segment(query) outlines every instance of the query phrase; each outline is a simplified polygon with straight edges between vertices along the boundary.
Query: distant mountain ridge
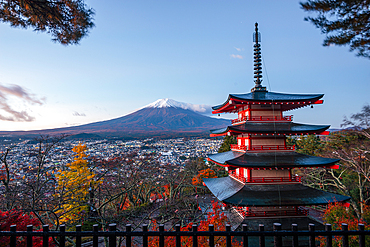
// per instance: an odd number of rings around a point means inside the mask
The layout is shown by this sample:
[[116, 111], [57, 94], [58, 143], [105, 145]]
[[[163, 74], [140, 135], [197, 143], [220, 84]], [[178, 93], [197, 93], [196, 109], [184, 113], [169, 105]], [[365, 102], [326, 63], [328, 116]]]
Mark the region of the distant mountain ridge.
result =
[[199, 114], [198, 112], [202, 112], [206, 113], [209, 106], [205, 105], [196, 105], [178, 102], [170, 99], [160, 99], [130, 114], [118, 118], [76, 126], [44, 130], [24, 131], [0, 131], [0, 135], [9, 135], [13, 136], [28, 135], [54, 135], [61, 134], [76, 135], [84, 133], [110, 137], [134, 138], [153, 137], [164, 137], [187, 136], [201, 135], [205, 136], [209, 134], [209, 129], [224, 127], [230, 124], [230, 120], [213, 118]]

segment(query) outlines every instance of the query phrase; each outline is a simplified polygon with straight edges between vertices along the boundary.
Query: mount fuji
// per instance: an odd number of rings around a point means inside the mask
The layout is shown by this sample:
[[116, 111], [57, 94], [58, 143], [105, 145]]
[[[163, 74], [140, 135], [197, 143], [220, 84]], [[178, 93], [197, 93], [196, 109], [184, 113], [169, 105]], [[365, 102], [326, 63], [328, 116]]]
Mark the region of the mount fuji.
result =
[[197, 113], [204, 114], [210, 114], [212, 110], [210, 105], [200, 105], [187, 103], [179, 102], [176, 101], [171, 99], [166, 98], [164, 99], [160, 99], [156, 101], [141, 108], [139, 109], [148, 108], [164, 108], [169, 107], [180, 108], [193, 111]]
[[127, 115], [118, 118], [76, 126], [61, 128], [43, 130], [25, 131], [0, 131], [0, 134], [11, 136], [48, 134], [49, 135], [63, 134], [72, 135], [87, 136], [97, 135], [101, 137], [138, 138], [161, 137], [161, 138], [195, 136], [208, 136], [209, 130], [226, 126], [230, 124], [230, 120], [222, 119], [217, 119], [203, 115], [211, 112], [211, 107], [207, 105], [197, 105], [186, 103], [178, 102], [171, 99], [160, 99], [139, 109]]

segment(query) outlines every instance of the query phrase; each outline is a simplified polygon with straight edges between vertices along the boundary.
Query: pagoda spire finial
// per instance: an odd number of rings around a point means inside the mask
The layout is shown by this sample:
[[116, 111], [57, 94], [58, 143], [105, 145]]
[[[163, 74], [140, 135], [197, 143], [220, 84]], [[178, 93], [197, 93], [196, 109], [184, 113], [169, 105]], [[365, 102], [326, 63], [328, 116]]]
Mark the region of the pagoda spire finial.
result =
[[261, 59], [261, 50], [259, 42], [261, 41], [261, 35], [258, 31], [258, 24], [256, 21], [255, 26], [255, 32], [253, 35], [253, 39], [255, 43], [254, 46], [254, 73], [255, 83], [255, 87], [251, 89], [252, 92], [257, 91], [266, 91], [266, 87], [262, 87], [261, 82], [262, 84], [262, 69], [261, 64], [262, 66]]

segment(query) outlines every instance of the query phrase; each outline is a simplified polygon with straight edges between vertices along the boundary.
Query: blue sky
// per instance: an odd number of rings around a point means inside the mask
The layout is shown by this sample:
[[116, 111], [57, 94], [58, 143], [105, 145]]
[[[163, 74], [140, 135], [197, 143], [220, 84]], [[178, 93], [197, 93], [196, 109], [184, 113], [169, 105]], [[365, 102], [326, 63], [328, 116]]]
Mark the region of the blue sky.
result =
[[[156, 0], [106, 1], [90, 0], [86, 3], [95, 10], [95, 28], [76, 46], [64, 46], [52, 42], [50, 36], [30, 30], [11, 28], [8, 24], [0, 23], [0, 86], [7, 89], [17, 86], [23, 90], [21, 96], [2, 91], [7, 100], [6, 104], [19, 113], [26, 113], [29, 121], [18, 121], [0, 120], [0, 130], [25, 130], [63, 127], [110, 119], [125, 115], [160, 98], [170, 98], [177, 101], [198, 104], [218, 105], [225, 101], [229, 93], [247, 93], [253, 86], [253, 41], [254, 23], [258, 22], [262, 37], [263, 83], [270, 91], [294, 93], [324, 93], [324, 104], [286, 113], [294, 116], [295, 122], [319, 124], [330, 124], [334, 128], [339, 127], [344, 115], [359, 112], [364, 104], [369, 102], [370, 60], [356, 57], [347, 47], [322, 47], [324, 36], [311, 24], [303, 20], [308, 14], [300, 9], [299, 1], [276, 1], [272, 0], [254, 1], [188, 0], [170, 1]], [[0, 112], [4, 117], [9, 113]]]

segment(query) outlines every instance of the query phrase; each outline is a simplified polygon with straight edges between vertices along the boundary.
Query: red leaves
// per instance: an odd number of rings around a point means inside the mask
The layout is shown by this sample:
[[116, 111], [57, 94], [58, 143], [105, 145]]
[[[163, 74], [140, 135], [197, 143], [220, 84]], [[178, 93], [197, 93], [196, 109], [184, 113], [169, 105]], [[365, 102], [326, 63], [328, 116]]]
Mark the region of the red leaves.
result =
[[[225, 231], [226, 229], [227, 218], [225, 214], [221, 210], [221, 205], [217, 202], [212, 201], [212, 211], [207, 213], [205, 219], [200, 221], [197, 225], [198, 225], [198, 231], [208, 231], [210, 224], [214, 225], [214, 231]], [[203, 247], [209, 246], [209, 236], [199, 236], [198, 239], [198, 246]], [[193, 245], [192, 237], [181, 237], [181, 246], [186, 247], [194, 246]], [[216, 246], [226, 246], [226, 237], [215, 237], [214, 241]], [[176, 246], [175, 237], [165, 237], [165, 246]], [[149, 246], [154, 247], [159, 245], [159, 237], [149, 237]], [[181, 231], [191, 231], [194, 223], [190, 223], [185, 226], [180, 228]], [[156, 221], [154, 219], [151, 229], [153, 231], [158, 231], [158, 226]], [[232, 242], [232, 246], [241, 246], [239, 242]]]
[[[9, 231], [11, 225], [16, 225], [17, 227], [17, 231], [26, 231], [27, 229], [27, 225], [32, 225], [37, 228], [36, 229], [40, 227], [41, 225], [38, 220], [20, 211], [13, 210], [9, 211], [5, 211], [5, 212], [0, 211], [0, 231]], [[8, 237], [3, 237], [1, 238], [0, 239], [0, 247], [10, 246], [9, 245], [10, 238]], [[17, 246], [26, 246], [26, 238], [22, 237], [17, 237]], [[42, 246], [42, 241], [40, 237], [34, 237], [33, 240], [33, 246], [37, 247], [38, 246]]]
[[[370, 224], [366, 223], [363, 219], [358, 219], [350, 210], [345, 204], [339, 203], [335, 203], [333, 204], [329, 204], [325, 212], [324, 217], [324, 223], [328, 223], [332, 225], [332, 230], [342, 230], [342, 223], [347, 224], [349, 230], [358, 230], [358, 224], [364, 224], [366, 230], [370, 230]], [[358, 236], [349, 236], [349, 240], [350, 246], [358, 246]], [[341, 237], [335, 236], [333, 239], [333, 242], [337, 247], [341, 241]], [[370, 212], [370, 206], [364, 205], [364, 212], [363, 216], [367, 216]], [[321, 244], [320, 246], [326, 246], [325, 243], [324, 237], [319, 238]], [[369, 241], [366, 246], [369, 246]]]
[[11, 225], [17, 225], [17, 230], [24, 231], [26, 231], [27, 225], [32, 225], [36, 227], [42, 226], [41, 225], [38, 220], [33, 218], [26, 214], [22, 212], [14, 210], [10, 210], [12, 211], [6, 211], [4, 212], [0, 211], [0, 230], [3, 231], [9, 231]]

